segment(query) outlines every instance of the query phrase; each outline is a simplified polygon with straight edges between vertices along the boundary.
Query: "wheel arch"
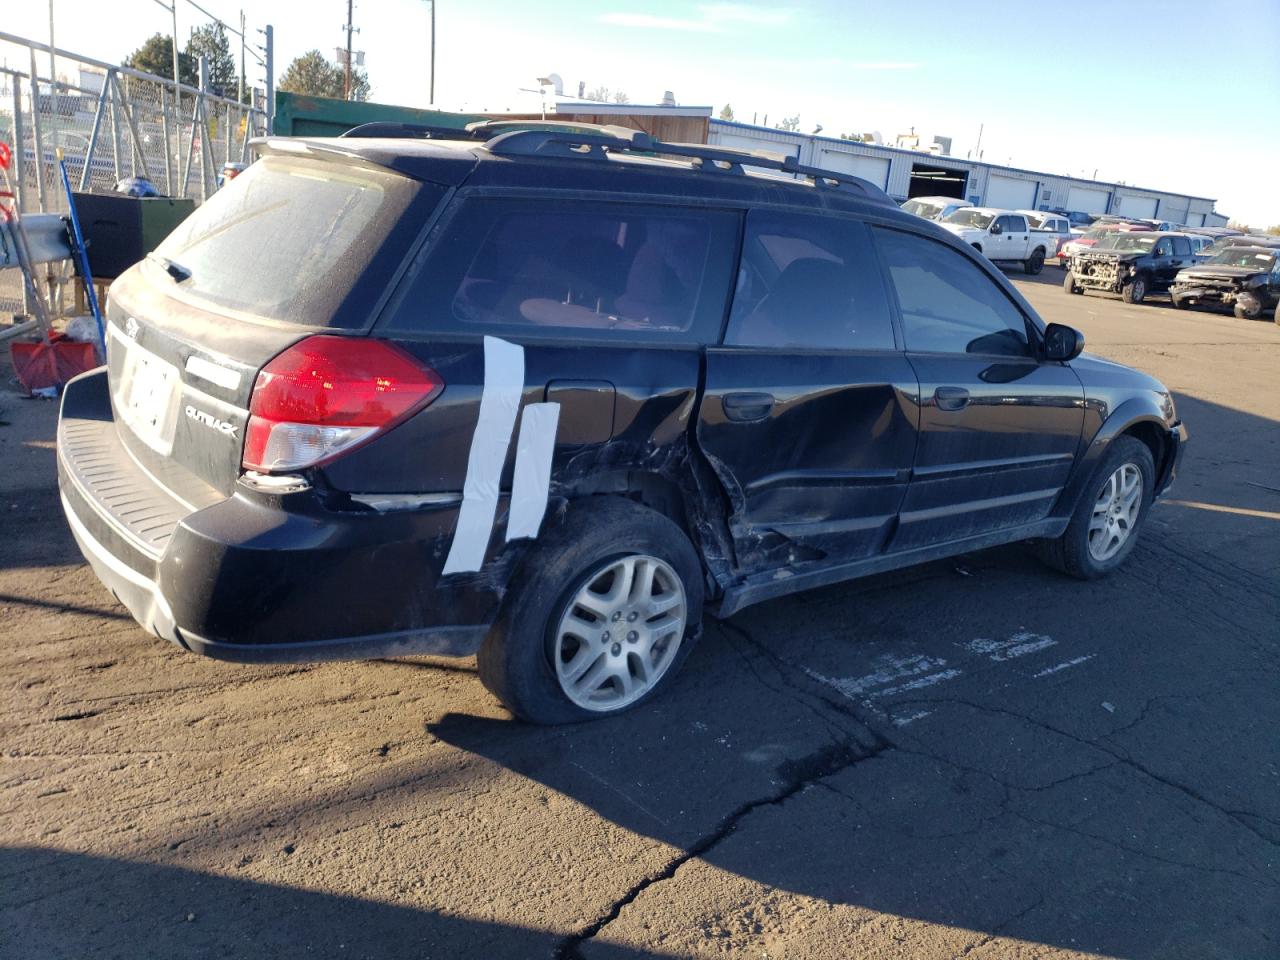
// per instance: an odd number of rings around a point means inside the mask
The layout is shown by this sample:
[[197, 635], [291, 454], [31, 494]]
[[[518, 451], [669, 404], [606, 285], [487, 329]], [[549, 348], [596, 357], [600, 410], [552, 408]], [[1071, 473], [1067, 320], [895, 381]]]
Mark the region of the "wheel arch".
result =
[[1106, 419], [1087, 443], [1059, 499], [1053, 515], [1060, 517], [1070, 517], [1097, 466], [1110, 447], [1112, 441], [1121, 436], [1131, 436], [1143, 443], [1151, 450], [1157, 479], [1164, 475], [1168, 459], [1174, 452], [1168, 438], [1168, 429], [1163, 414], [1154, 397], [1139, 396], [1131, 398], [1118, 406]]

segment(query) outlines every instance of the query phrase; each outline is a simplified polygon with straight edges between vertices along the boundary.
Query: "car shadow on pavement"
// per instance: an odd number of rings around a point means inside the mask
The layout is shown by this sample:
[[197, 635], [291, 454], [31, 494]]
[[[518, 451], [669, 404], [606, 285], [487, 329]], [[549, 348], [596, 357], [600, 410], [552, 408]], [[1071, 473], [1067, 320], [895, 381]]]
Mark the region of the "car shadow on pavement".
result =
[[[223, 876], [207, 872], [32, 847], [4, 847], [0, 849], [0, 875], [7, 879], [0, 900], [0, 956], [46, 960], [80, 960], [87, 957], [172, 958], [227, 956], [288, 960], [292, 958], [451, 958], [466, 957], [553, 958], [565, 938], [557, 934], [323, 892]], [[619, 959], [627, 953], [607, 950], [600, 956]], [[410, 886], [415, 878], [397, 878]]]

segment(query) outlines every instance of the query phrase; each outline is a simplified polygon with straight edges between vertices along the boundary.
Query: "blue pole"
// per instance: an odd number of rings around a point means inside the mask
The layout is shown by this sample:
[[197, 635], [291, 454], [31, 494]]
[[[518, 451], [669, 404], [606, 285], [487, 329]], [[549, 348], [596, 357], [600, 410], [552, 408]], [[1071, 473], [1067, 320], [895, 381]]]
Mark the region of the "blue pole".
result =
[[98, 302], [79, 220], [64, 157], [59, 149], [58, 159], [63, 183], [67, 196], [73, 234], [82, 276], [85, 283], [88, 301], [97, 326], [98, 343], [104, 359], [106, 355], [105, 332], [103, 320]]

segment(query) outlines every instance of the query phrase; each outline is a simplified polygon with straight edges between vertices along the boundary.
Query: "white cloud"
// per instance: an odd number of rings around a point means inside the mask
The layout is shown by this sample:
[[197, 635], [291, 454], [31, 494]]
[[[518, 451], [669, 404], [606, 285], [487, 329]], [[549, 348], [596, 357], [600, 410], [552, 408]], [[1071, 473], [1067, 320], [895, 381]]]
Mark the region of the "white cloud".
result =
[[779, 26], [789, 22], [792, 13], [786, 9], [773, 9], [735, 3], [717, 3], [699, 7], [699, 16], [695, 18], [666, 17], [649, 14], [617, 11], [603, 14], [596, 18], [599, 22], [616, 26], [663, 30], [710, 33], [723, 31], [730, 24], [744, 24], [758, 26]]
[[734, 22], [761, 25], [780, 25], [788, 22], [791, 18], [791, 11], [787, 9], [764, 8], [734, 3], [718, 3], [699, 7], [703, 20], [717, 24]]
[[705, 19], [698, 20], [656, 16], [638, 13], [614, 12], [604, 14], [598, 17], [599, 22], [617, 26], [665, 30], [700, 32], [714, 32], [720, 28], [717, 24]]

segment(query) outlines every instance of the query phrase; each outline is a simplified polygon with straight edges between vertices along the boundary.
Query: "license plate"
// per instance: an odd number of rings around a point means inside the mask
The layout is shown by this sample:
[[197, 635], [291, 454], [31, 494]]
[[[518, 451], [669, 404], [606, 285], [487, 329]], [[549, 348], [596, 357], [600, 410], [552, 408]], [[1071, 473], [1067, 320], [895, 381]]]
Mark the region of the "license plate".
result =
[[177, 368], [141, 347], [136, 342], [117, 339], [117, 343], [126, 348], [121, 363], [119, 380], [115, 392], [117, 414], [143, 442], [165, 456], [171, 453], [176, 420], [178, 373]]

